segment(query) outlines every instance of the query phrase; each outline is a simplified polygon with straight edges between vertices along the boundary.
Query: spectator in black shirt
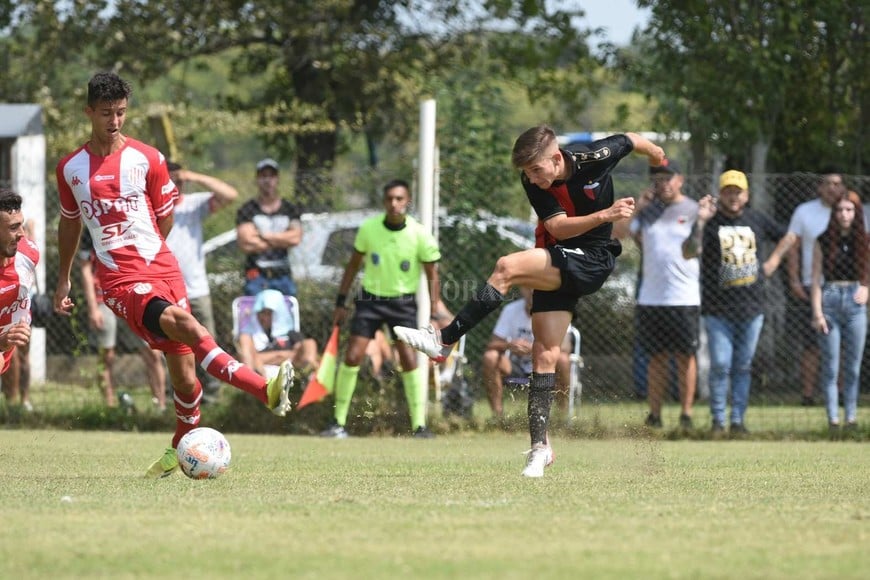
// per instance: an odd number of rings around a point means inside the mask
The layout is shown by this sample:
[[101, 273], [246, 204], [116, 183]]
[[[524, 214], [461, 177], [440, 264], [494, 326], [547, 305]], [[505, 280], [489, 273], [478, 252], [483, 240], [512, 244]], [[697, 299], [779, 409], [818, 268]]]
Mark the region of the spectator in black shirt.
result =
[[861, 362], [867, 333], [868, 269], [868, 238], [865, 228], [861, 200], [854, 192], [848, 192], [834, 205], [828, 227], [816, 240], [813, 253], [811, 297], [813, 328], [819, 332], [821, 378], [830, 430], [839, 431], [838, 374], [842, 368], [843, 403], [847, 430], [857, 427], [857, 403]]
[[278, 195], [279, 166], [275, 160], [267, 158], [257, 163], [256, 170], [258, 196], [242, 205], [238, 210], [236, 219], [237, 241], [240, 248], [247, 256], [245, 262], [245, 282], [243, 290], [244, 295], [255, 295], [267, 288], [275, 289], [286, 295], [295, 296], [297, 291], [289, 260], [289, 249], [299, 244], [302, 240], [301, 213], [299, 208]]
[[764, 278], [760, 261], [762, 242], [776, 241], [786, 234], [785, 229], [766, 216], [748, 207], [749, 187], [746, 174], [731, 169], [720, 175], [718, 199], [708, 195], [699, 201], [698, 217], [690, 235], [683, 244], [683, 255], [687, 258], [699, 256], [701, 267], [701, 312], [707, 335], [710, 360], [710, 401], [713, 436], [724, 433], [729, 387], [731, 392], [730, 432], [733, 436], [747, 433], [744, 421], [749, 399], [752, 365], [763, 324]]

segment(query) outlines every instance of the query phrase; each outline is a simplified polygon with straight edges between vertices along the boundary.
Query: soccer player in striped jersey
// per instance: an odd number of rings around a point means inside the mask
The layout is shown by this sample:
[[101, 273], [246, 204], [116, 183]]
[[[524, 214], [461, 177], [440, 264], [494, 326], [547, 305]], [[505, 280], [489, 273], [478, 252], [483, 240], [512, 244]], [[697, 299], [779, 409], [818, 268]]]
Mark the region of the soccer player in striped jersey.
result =
[[114, 73], [99, 73], [90, 78], [85, 113], [92, 125], [89, 141], [62, 159], [56, 169], [61, 208], [58, 230], [59, 274], [54, 300], [55, 311], [69, 316], [75, 304], [69, 299], [71, 270], [83, 225], [90, 231], [97, 259], [96, 276], [103, 290], [106, 305], [127, 322], [132, 330], [153, 348], [164, 352], [175, 393], [176, 427], [171, 446], [146, 472], [146, 477], [165, 477], [179, 468], [175, 450], [182, 436], [199, 425], [202, 388], [195, 371], [196, 362], [213, 376], [257, 397], [277, 415], [284, 416], [290, 407], [288, 391], [292, 382], [293, 366], [286, 360], [273, 380], [268, 381], [221, 349], [208, 331], [191, 313], [183, 278], [177, 260], [164, 241], [173, 224], [173, 209], [178, 199], [178, 190], [170, 178], [164, 156], [156, 149], [122, 133], [132, 91], [129, 84]]

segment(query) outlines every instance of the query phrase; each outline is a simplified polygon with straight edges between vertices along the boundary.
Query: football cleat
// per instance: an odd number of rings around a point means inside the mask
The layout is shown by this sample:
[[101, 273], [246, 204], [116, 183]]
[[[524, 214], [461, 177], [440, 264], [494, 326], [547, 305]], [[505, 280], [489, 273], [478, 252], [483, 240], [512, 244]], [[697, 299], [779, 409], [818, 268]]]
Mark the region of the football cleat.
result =
[[289, 391], [291, 387], [294, 376], [294, 368], [291, 361], [287, 360], [280, 365], [278, 374], [270, 380], [267, 385], [267, 394], [268, 406], [275, 415], [284, 417], [291, 407], [289, 399]]
[[179, 468], [179, 464], [176, 451], [175, 449], [170, 447], [166, 449], [161, 457], [152, 464], [146, 472], [145, 477], [149, 479], [157, 479], [166, 477], [172, 474]]
[[522, 473], [524, 477], [538, 478], [543, 477], [545, 468], [553, 464], [554, 460], [554, 455], [550, 446], [543, 443], [536, 443], [528, 453], [527, 463]]
[[398, 339], [415, 349], [423, 353], [436, 362], [444, 362], [452, 351], [453, 345], [444, 345], [441, 341], [440, 332], [431, 325], [423, 329], [418, 329], [400, 326], [395, 326], [393, 329]]

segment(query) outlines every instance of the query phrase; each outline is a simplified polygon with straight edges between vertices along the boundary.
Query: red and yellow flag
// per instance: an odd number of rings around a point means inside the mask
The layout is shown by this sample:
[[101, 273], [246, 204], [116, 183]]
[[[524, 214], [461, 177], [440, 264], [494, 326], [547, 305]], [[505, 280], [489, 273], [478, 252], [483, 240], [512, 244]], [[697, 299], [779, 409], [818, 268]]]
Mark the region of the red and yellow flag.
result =
[[337, 361], [339, 334], [339, 326], [334, 326], [330, 337], [327, 343], [317, 372], [312, 376], [295, 409], [300, 409], [309, 404], [322, 401], [327, 395], [333, 391], [334, 386]]

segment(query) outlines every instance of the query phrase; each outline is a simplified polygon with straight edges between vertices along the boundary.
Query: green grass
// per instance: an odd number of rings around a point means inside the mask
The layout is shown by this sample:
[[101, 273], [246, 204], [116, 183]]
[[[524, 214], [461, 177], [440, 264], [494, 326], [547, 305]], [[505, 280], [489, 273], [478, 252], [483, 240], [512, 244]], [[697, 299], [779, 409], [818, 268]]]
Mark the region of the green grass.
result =
[[139, 477], [167, 443], [168, 434], [0, 430], [0, 578], [190, 578], [861, 578], [870, 570], [870, 454], [862, 442], [668, 441], [637, 438], [603, 440], [555, 439], [557, 462], [540, 481], [520, 477], [528, 437], [520, 434], [455, 434], [428, 441], [389, 437], [371, 437], [334, 441], [310, 437], [227, 434], [234, 452], [232, 471], [216, 481], [192, 481], [180, 475], [154, 482]]

